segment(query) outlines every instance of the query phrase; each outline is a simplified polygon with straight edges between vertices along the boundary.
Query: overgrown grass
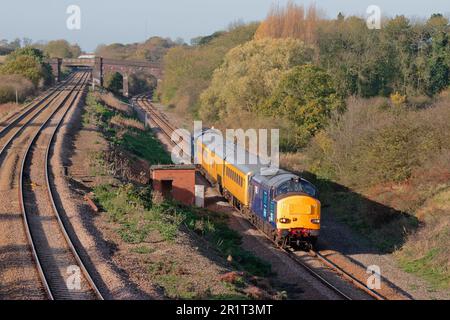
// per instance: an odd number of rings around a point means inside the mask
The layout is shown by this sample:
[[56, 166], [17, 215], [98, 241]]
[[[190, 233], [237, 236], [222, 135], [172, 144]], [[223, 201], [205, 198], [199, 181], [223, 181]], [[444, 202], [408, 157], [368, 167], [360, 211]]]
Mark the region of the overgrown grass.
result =
[[[152, 254], [153, 248], [148, 244], [155, 238], [168, 244], [175, 245], [182, 232], [194, 233], [220, 256], [225, 259], [231, 256], [231, 267], [255, 276], [268, 276], [271, 272], [271, 266], [240, 247], [242, 243], [240, 235], [228, 227], [228, 216], [163, 200], [159, 194], [153, 194], [150, 187], [140, 187], [130, 184], [115, 186], [106, 184], [98, 186], [94, 189], [96, 200], [102, 208], [110, 221], [117, 224], [117, 232], [123, 241], [133, 245], [131, 252], [140, 255]], [[111, 119], [121, 117], [121, 123], [128, 120], [135, 122], [133, 117], [109, 107], [91, 93], [87, 98], [88, 104], [87, 112], [83, 117], [83, 123], [88, 124], [92, 121], [99, 127], [107, 140], [114, 146], [125, 149], [133, 155], [146, 160], [152, 164], [171, 163], [170, 158], [159, 142], [150, 131], [143, 131], [133, 126], [121, 126], [111, 123]], [[215, 290], [197, 291], [193, 278], [184, 276], [183, 268], [170, 261], [154, 261], [148, 267], [148, 273], [152, 281], [163, 288], [167, 297], [177, 299], [192, 299], [196, 298], [221, 299], [245, 299], [247, 295], [238, 290], [237, 284], [222, 282], [214, 283]]]
[[430, 199], [427, 202], [418, 212], [418, 216], [424, 221], [424, 226], [420, 231], [413, 235], [403, 248], [395, 254], [401, 266], [408, 272], [419, 274], [431, 283], [431, 289], [450, 289], [450, 249], [448, 244], [450, 243], [450, 187]]
[[[450, 289], [450, 277], [448, 273], [448, 265], [443, 264], [439, 265], [436, 265], [435, 262], [443, 254], [445, 249], [441, 248], [433, 248], [428, 250], [424, 255], [419, 257], [411, 255], [411, 253], [403, 255], [399, 260], [400, 264], [405, 271], [412, 273], [419, 274], [430, 283], [433, 289]], [[447, 232], [450, 232], [448, 229]]]
[[[83, 123], [88, 124], [93, 118], [96, 126], [100, 128], [106, 139], [115, 146], [123, 149], [153, 164], [171, 164], [171, 158], [156, 138], [150, 129], [145, 129], [133, 115], [129, 115], [127, 109], [122, 110], [120, 106], [120, 102], [115, 101], [108, 95], [106, 101], [115, 105], [115, 107], [111, 107], [107, 104], [95, 94], [89, 93], [87, 99], [87, 108], [83, 118]], [[119, 120], [120, 126], [117, 125]]]
[[167, 201], [159, 204], [151, 203], [152, 196], [150, 188], [139, 188], [129, 184], [117, 188], [107, 185], [97, 186], [94, 191], [98, 202], [105, 211], [110, 220], [119, 224], [118, 233], [125, 242], [135, 244], [141, 244], [146, 241], [151, 231], [156, 231], [164, 241], [172, 242], [176, 240], [179, 233], [183, 228], [187, 228], [208, 242], [223, 258], [232, 257], [232, 264], [236, 269], [243, 270], [253, 275], [260, 276], [268, 276], [271, 271], [271, 266], [241, 248], [242, 240], [240, 235], [227, 226], [228, 217], [226, 214], [216, 213], [202, 209], [184, 206], [180, 204]]
[[[402, 267], [407, 271], [414, 273], [428, 280], [433, 288], [448, 288], [450, 274], [449, 251], [443, 243], [450, 240], [444, 237], [450, 211], [449, 205], [438, 207], [439, 200], [434, 197], [450, 187], [450, 121], [449, 96], [444, 94], [435, 98], [431, 105], [418, 107], [414, 105], [393, 106], [383, 99], [364, 100], [360, 99], [350, 100], [347, 112], [343, 115], [336, 117], [330, 126], [315, 137], [305, 156], [300, 157], [305, 164], [300, 169], [312, 171], [318, 178], [318, 184], [323, 202], [331, 207], [326, 211], [336, 216], [366, 237], [370, 238], [382, 251], [389, 252], [400, 250], [396, 254]], [[296, 162], [291, 159], [287, 159], [289, 166]], [[450, 198], [447, 194], [447, 203]]]
[[[231, 263], [234, 269], [245, 271], [251, 275], [260, 276], [268, 276], [271, 272], [271, 266], [241, 248], [241, 236], [228, 228], [226, 214], [213, 213], [202, 209], [193, 208], [170, 202], [152, 203], [152, 197], [150, 188], [138, 188], [130, 184], [125, 186], [115, 187], [108, 185], [99, 186], [94, 190], [97, 201], [105, 211], [109, 219], [119, 225], [117, 231], [124, 242], [136, 245], [132, 252], [144, 255], [152, 253], [152, 249], [149, 245], [150, 239], [159, 239], [170, 244], [174, 244], [183, 230], [189, 229], [206, 242], [224, 259], [230, 256], [234, 257]], [[164, 259], [150, 263], [148, 267], [148, 273], [152, 281], [163, 288], [167, 297], [177, 299], [211, 298], [216, 299], [245, 299], [246, 295], [238, 290], [240, 284], [223, 282], [216, 284], [223, 287], [224, 294], [215, 295], [208, 291], [200, 293], [193, 289], [195, 285], [192, 278], [186, 276], [182, 266], [173, 261], [168, 261]]]
[[35, 93], [36, 91], [35, 87], [31, 81], [24, 77], [19, 75], [0, 75], [0, 104], [16, 101], [16, 92], [19, 102], [22, 102]]

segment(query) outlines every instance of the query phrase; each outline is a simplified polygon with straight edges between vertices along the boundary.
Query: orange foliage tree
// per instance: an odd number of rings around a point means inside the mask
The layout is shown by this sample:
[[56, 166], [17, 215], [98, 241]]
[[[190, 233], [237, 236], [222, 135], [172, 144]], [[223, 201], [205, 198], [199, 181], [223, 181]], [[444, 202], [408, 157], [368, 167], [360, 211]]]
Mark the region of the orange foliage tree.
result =
[[285, 8], [278, 5], [273, 5], [267, 17], [260, 25], [255, 35], [256, 40], [267, 38], [292, 38], [299, 39], [308, 44], [315, 44], [317, 37], [316, 33], [318, 24], [321, 18], [321, 14], [315, 5], [310, 5], [307, 9], [302, 5], [298, 5], [290, 1]]

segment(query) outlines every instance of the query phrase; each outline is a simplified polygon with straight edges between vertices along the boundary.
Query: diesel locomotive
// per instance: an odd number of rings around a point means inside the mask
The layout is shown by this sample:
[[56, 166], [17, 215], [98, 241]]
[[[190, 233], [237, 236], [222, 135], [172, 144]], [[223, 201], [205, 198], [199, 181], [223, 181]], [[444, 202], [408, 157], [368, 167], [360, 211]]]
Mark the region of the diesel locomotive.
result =
[[[321, 204], [318, 198], [318, 192], [314, 185], [299, 176], [284, 170], [274, 170], [263, 164], [260, 158], [250, 153], [233, 142], [225, 140], [218, 146], [217, 141], [222, 141], [221, 133], [213, 129], [208, 129], [194, 137], [195, 151], [195, 158], [205, 176], [213, 183], [217, 185], [221, 193], [254, 225], [263, 232], [278, 245], [284, 247], [293, 247], [303, 245], [313, 246], [319, 236], [321, 221]], [[237, 154], [241, 155], [240, 160]]]

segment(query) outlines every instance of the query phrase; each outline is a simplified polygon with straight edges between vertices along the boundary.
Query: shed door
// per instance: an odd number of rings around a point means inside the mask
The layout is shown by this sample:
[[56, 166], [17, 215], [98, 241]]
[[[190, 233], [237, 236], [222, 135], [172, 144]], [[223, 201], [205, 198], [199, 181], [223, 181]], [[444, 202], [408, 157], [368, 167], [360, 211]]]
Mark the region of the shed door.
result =
[[173, 187], [173, 180], [162, 180], [161, 185], [162, 183], [162, 193], [164, 198], [167, 199], [172, 199], [173, 195], [172, 193]]

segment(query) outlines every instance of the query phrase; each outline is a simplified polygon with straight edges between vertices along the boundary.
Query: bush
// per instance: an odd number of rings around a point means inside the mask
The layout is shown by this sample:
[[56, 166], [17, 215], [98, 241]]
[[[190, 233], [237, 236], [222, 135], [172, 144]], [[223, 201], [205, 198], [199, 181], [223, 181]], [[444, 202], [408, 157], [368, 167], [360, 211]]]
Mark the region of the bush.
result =
[[12, 102], [16, 101], [16, 91], [17, 91], [19, 102], [23, 102], [25, 99], [34, 94], [35, 90], [33, 83], [25, 77], [18, 75], [11, 75], [1, 76], [0, 74], [0, 103]]
[[9, 75], [20, 75], [30, 80], [36, 87], [50, 84], [53, 80], [52, 73], [50, 65], [44, 62], [44, 56], [41, 50], [33, 48], [27, 47], [25, 48], [17, 49], [7, 57], [5, 64], [0, 67], [0, 74]]
[[437, 103], [434, 107], [423, 110], [414, 110], [391, 108], [380, 108], [379, 100], [364, 101], [353, 99], [349, 104], [347, 112], [342, 115], [335, 114], [331, 123], [326, 129], [314, 138], [308, 152], [312, 170], [320, 176], [335, 180], [347, 186], [359, 187], [367, 187], [382, 182], [401, 182], [410, 178], [415, 169], [419, 169], [438, 158], [441, 153], [450, 149], [450, 123], [446, 119], [450, 119], [450, 110], [444, 101]]
[[121, 94], [123, 90], [123, 81], [124, 81], [123, 77], [120, 73], [116, 72], [114, 72], [106, 75], [104, 80], [104, 84], [105, 88], [112, 92], [116, 94]]

